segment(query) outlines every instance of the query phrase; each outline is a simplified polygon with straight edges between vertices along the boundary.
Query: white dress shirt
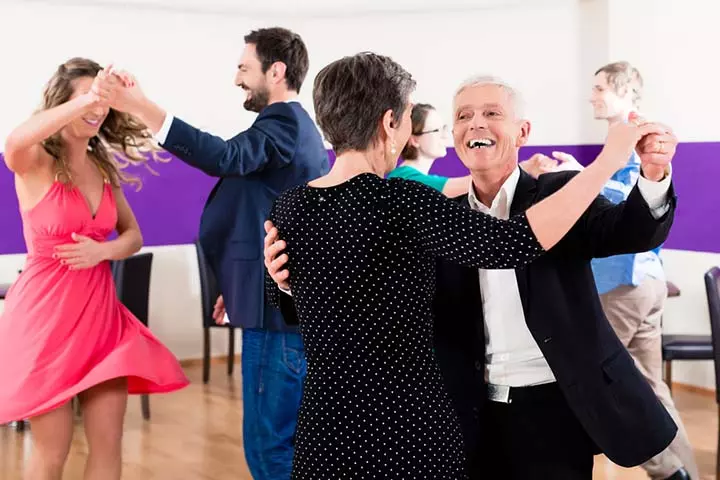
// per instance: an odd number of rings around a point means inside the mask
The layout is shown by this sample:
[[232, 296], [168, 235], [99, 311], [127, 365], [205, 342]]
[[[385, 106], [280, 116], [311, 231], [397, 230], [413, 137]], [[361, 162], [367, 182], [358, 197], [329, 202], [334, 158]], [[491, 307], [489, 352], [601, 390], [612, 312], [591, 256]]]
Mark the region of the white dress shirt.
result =
[[[485, 323], [486, 353], [485, 378], [490, 384], [508, 386], [528, 386], [549, 383], [555, 381], [554, 375], [527, 326], [517, 282], [515, 270], [495, 270], [479, 269], [479, 276]], [[491, 215], [498, 218], [508, 219], [515, 192], [520, 176], [520, 168], [517, 167], [503, 185], [489, 208], [479, 201], [471, 184], [468, 196], [471, 208]], [[638, 188], [651, 209], [654, 217], [659, 218], [666, 213], [669, 208], [667, 194], [670, 184], [670, 174], [660, 182], [653, 182], [641, 176], [638, 181]]]
[[174, 119], [174, 116], [167, 112], [160, 130], [154, 135], [159, 144], [164, 144], [167, 138], [170, 129]]

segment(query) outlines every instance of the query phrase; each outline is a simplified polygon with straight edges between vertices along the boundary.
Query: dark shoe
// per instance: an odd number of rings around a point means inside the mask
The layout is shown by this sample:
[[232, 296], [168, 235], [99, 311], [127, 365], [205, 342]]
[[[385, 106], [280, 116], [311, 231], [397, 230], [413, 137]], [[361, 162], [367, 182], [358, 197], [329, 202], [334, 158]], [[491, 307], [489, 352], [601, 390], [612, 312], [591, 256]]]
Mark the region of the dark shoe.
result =
[[681, 467], [678, 471], [677, 471], [671, 476], [666, 479], [667, 480], [691, 480], [688, 471]]

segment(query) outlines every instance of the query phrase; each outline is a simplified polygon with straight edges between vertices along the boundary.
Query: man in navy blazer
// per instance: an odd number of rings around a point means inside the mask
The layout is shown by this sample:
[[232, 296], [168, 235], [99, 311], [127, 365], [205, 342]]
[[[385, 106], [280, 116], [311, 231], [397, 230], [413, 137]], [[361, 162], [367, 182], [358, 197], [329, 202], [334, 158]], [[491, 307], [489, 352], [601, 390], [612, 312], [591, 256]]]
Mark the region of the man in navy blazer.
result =
[[117, 96], [115, 108], [135, 115], [152, 130], [163, 147], [186, 163], [220, 179], [210, 194], [201, 219], [199, 238], [209, 263], [217, 278], [222, 294], [216, 306], [216, 321], [222, 321], [226, 310], [231, 325], [243, 328], [242, 364], [244, 421], [244, 450], [251, 474], [255, 480], [288, 479], [291, 473], [294, 434], [306, 368], [303, 345], [297, 327], [288, 327], [279, 311], [265, 302], [263, 254], [264, 222], [276, 197], [286, 189], [308, 182], [326, 173], [329, 168], [328, 156], [317, 128], [309, 115], [296, 99], [308, 70], [308, 53], [300, 36], [281, 27], [256, 30], [245, 37], [246, 47], [238, 66], [236, 82], [247, 94], [244, 107], [259, 114], [252, 126], [227, 141], [198, 129], [167, 113], [145, 97], [132, 77], [125, 74], [126, 86]]

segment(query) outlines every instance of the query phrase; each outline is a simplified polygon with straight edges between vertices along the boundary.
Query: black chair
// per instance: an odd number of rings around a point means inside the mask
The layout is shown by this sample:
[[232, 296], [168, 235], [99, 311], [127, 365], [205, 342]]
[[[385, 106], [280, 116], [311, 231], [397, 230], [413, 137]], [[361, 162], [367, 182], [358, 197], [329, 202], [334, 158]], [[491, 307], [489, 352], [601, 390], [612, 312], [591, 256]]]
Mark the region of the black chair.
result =
[[[711, 327], [712, 346], [714, 353], [713, 358], [714, 362], [716, 393], [716, 403], [718, 403], [718, 419], [720, 423], [720, 267], [714, 267], [705, 274], [705, 282], [707, 293]], [[716, 478], [720, 478], [720, 427], [718, 430], [718, 438], [716, 446]]]
[[[695, 335], [673, 334], [672, 335], [662, 335], [662, 357], [665, 364], [665, 381], [672, 392], [672, 362], [676, 360], [714, 360], [711, 335]], [[680, 289], [671, 282], [667, 282], [668, 286], [668, 298], [676, 297], [680, 296]], [[707, 283], [707, 276], [710, 272], [706, 273], [706, 288], [708, 300], [710, 299], [711, 293]]]
[[[118, 298], [133, 315], [146, 326], [148, 326], [149, 314], [149, 299], [151, 274], [153, 257], [153, 253], [141, 253], [122, 260], [112, 262], [112, 274], [115, 282]], [[150, 411], [149, 398], [148, 394], [142, 394], [141, 399], [142, 416], [146, 420], [150, 420]]]
[[[9, 289], [12, 284], [0, 284], [0, 300], [4, 300]], [[17, 431], [24, 431], [26, 427], [26, 420], [21, 420], [16, 422], [13, 422], [14, 426]], [[20, 273], [21, 271], [17, 272]]]
[[[691, 335], [671, 335], [663, 336], [663, 358], [666, 362], [666, 381], [671, 382], [671, 371], [667, 366], [674, 360], [714, 360], [716, 395], [716, 401], [718, 405], [718, 418], [720, 422], [720, 267], [712, 267], [704, 276], [710, 320], [711, 336]], [[716, 452], [716, 478], [720, 478], [720, 430], [719, 428]]]
[[216, 324], [212, 316], [215, 304], [220, 293], [216, 278], [210, 268], [198, 239], [194, 243], [196, 249], [199, 273], [201, 292], [201, 299], [204, 339], [203, 356], [203, 381], [206, 385], [209, 381], [211, 357], [211, 328], [223, 328], [228, 330], [229, 334], [229, 339], [227, 365], [227, 373], [229, 377], [233, 375], [235, 356], [235, 327], [229, 324], [225, 325], [220, 325]]

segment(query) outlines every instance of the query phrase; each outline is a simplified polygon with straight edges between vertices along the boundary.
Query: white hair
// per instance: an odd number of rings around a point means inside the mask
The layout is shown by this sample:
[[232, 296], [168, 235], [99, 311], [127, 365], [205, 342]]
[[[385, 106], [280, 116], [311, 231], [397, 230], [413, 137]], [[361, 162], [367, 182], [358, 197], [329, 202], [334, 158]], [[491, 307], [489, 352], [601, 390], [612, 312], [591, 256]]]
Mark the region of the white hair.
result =
[[474, 75], [461, 83], [455, 93], [455, 98], [463, 91], [468, 88], [484, 85], [496, 85], [501, 87], [506, 90], [513, 104], [514, 111], [517, 118], [523, 118], [525, 113], [525, 105], [524, 100], [520, 92], [502, 79], [498, 77], [490, 75]]

